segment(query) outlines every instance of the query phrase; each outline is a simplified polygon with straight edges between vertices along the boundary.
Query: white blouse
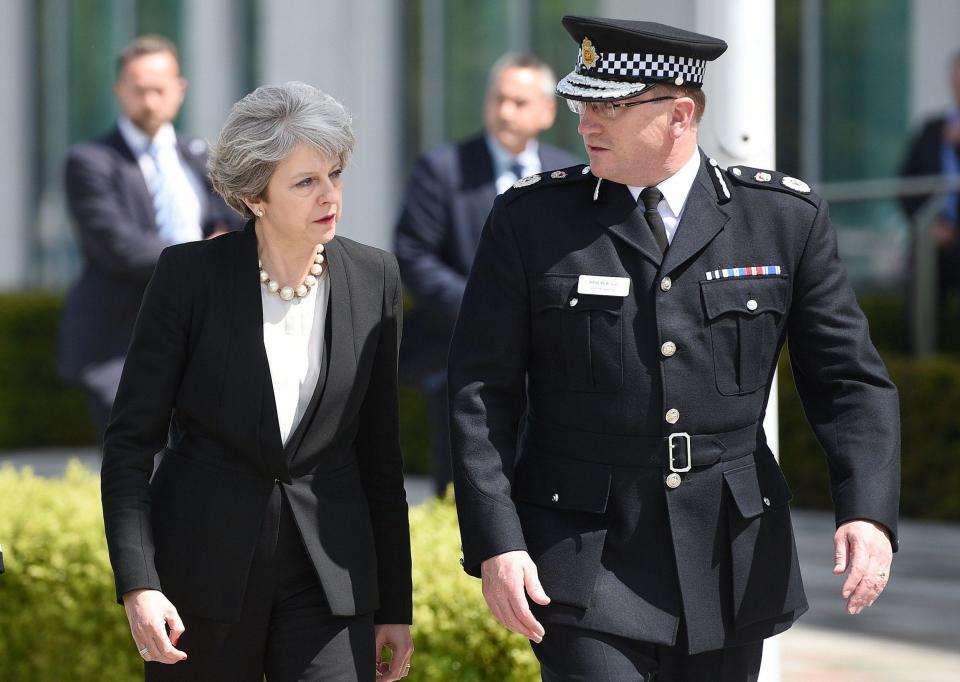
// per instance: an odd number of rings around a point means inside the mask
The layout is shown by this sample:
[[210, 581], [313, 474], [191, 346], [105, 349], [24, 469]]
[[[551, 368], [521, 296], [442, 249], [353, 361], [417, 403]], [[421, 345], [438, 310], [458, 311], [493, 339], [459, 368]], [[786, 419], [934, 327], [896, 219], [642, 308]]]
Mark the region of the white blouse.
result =
[[261, 286], [264, 343], [272, 381], [282, 441], [284, 446], [303, 417], [317, 384], [323, 360], [325, 324], [328, 304], [329, 278], [325, 269], [317, 283], [304, 298], [295, 298], [288, 302]]

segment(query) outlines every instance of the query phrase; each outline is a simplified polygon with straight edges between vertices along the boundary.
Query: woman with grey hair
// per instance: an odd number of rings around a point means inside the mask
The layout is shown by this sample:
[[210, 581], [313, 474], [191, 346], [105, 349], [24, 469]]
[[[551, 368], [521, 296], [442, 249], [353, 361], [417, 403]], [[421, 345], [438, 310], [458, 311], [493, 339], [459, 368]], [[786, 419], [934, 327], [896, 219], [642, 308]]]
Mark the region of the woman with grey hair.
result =
[[[209, 170], [215, 189], [248, 220], [245, 230], [212, 240], [170, 247], [163, 252], [144, 298], [103, 447], [102, 496], [107, 539], [119, 600], [125, 607], [134, 641], [145, 662], [145, 680], [259, 682], [396, 680], [406, 676], [412, 651], [410, 545], [399, 438], [396, 367], [401, 323], [401, 290], [397, 264], [392, 255], [335, 234], [342, 211], [342, 174], [354, 144], [349, 115], [338, 101], [309, 85], [290, 83], [259, 88], [235, 104], [210, 155]], [[164, 454], [151, 480], [155, 454]], [[389, 663], [380, 656], [386, 647], [393, 651]]]

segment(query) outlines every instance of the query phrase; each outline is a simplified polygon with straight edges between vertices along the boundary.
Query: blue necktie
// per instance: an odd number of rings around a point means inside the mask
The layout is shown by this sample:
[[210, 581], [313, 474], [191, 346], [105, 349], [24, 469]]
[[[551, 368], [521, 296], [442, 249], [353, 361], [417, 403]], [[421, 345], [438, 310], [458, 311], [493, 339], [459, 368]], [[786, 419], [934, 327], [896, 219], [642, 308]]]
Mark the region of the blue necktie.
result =
[[162, 154], [162, 148], [152, 143], [147, 151], [154, 163], [155, 173], [151, 188], [158, 232], [162, 239], [171, 243], [181, 243], [191, 238], [180, 198], [177, 192], [175, 169], [170, 168], [170, 163], [179, 163], [176, 154]]
[[515, 158], [511, 163], [508, 169], [515, 177], [518, 180], [524, 177], [524, 170], [522, 164]]

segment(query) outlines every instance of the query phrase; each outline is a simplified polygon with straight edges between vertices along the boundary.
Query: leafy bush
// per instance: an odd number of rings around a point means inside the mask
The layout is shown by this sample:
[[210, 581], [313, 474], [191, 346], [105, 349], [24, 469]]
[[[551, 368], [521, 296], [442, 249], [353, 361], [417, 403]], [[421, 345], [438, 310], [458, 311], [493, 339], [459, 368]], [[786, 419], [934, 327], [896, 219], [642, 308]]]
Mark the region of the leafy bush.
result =
[[[124, 682], [142, 679], [142, 665], [133, 644], [122, 608], [115, 604], [113, 581], [107, 555], [99, 497], [99, 478], [74, 461], [63, 479], [47, 480], [6, 467], [0, 470], [0, 532], [7, 572], [0, 577], [0, 680], [22, 682]], [[487, 612], [478, 581], [465, 575], [458, 563], [459, 536], [454, 505], [449, 499], [434, 501], [411, 510], [414, 569], [415, 625], [414, 679], [423, 682], [534, 682], [539, 679], [535, 660], [526, 640], [501, 628]]]
[[0, 468], [0, 541], [3, 545], [6, 573], [0, 576], [0, 680], [23, 682], [71, 681], [126, 682], [142, 678], [142, 666], [130, 635], [123, 609], [115, 603], [113, 577], [108, 562], [99, 497], [99, 478], [75, 462], [70, 465], [64, 479], [54, 481], [38, 478], [29, 472], [17, 473], [10, 467]]
[[[940, 346], [957, 354], [918, 361], [904, 355], [903, 304], [893, 296], [871, 296], [860, 299], [871, 325], [872, 337], [883, 354], [900, 392], [903, 424], [903, 514], [921, 518], [960, 521], [960, 420], [956, 419], [955, 406], [960, 404], [960, 309], [953, 300], [940, 317]], [[0, 449], [91, 444], [93, 438], [82, 393], [59, 382], [55, 374], [55, 339], [61, 299], [56, 293], [0, 294]], [[780, 436], [783, 465], [793, 488], [797, 507], [830, 507], [823, 456], [805, 421], [786, 361], [781, 364]], [[400, 387], [401, 435], [408, 473], [427, 473], [430, 469], [430, 440], [426, 399], [417, 389]]]
[[57, 329], [62, 298], [59, 294], [36, 292], [25, 294], [0, 294], [0, 449], [35, 447], [55, 445], [86, 445], [94, 442], [94, 433], [90, 423], [86, 403], [80, 390], [68, 387], [59, 380], [56, 373], [56, 349]]
[[422, 682], [489, 682], [534, 682], [540, 679], [538, 665], [527, 640], [502, 628], [489, 613], [481, 592], [480, 581], [465, 574], [459, 564], [460, 537], [452, 498], [449, 494], [446, 500], [434, 500], [410, 510], [413, 555], [415, 648], [411, 678]]
[[[960, 401], [960, 359], [943, 356], [917, 360], [887, 353], [885, 360], [888, 370], [899, 391], [902, 425], [902, 459], [901, 512], [902, 516], [960, 522], [960, 423], [955, 414]], [[794, 494], [794, 506], [806, 508], [831, 508], [825, 459], [806, 422], [785, 354], [780, 366], [780, 441], [781, 463]]]

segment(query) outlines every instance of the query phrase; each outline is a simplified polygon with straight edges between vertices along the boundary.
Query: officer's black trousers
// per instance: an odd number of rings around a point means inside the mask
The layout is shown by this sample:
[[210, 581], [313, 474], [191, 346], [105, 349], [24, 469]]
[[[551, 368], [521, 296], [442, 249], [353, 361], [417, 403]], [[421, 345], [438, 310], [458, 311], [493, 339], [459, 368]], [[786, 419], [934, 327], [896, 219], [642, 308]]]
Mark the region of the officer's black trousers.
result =
[[350, 617], [333, 616], [313, 566], [307, 555], [287, 501], [277, 485], [268, 505], [252, 565], [239, 623], [228, 624], [197, 618], [181, 612], [186, 629], [177, 647], [187, 653], [188, 660], [171, 665], [152, 662], [145, 665], [147, 682], [263, 682], [265, 674], [268, 682], [314, 682], [321, 679], [342, 682], [374, 682], [376, 673], [373, 614]]
[[754, 682], [758, 679], [762, 653], [762, 642], [693, 655], [684, 654], [676, 647], [657, 645], [584, 629], [548, 624], [546, 628], [546, 636], [541, 644], [533, 644], [533, 649], [540, 663], [543, 682]]

